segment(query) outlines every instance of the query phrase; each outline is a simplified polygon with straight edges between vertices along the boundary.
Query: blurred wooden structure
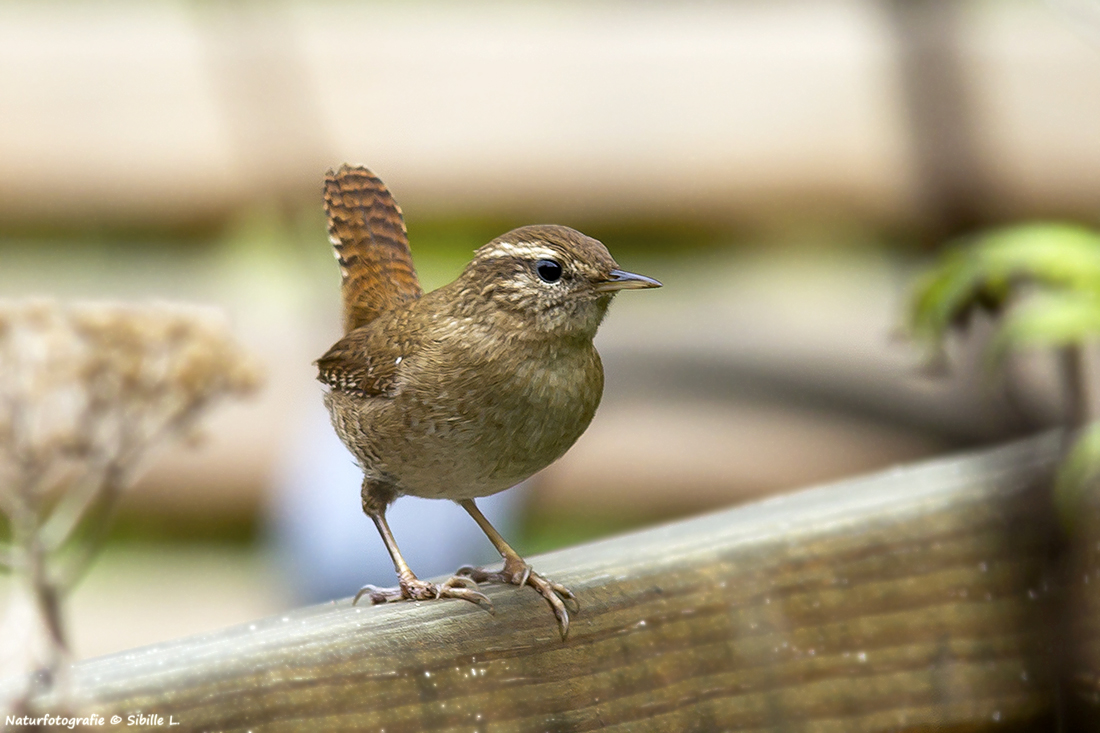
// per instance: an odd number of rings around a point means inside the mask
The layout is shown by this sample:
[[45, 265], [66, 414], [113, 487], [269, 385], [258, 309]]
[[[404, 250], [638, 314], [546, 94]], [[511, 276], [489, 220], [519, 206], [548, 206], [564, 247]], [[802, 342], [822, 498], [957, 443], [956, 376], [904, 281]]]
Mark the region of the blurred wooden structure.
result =
[[[891, 226], [938, 217], [966, 222], [1040, 215], [1094, 215], [1100, 146], [1093, 132], [1100, 81], [1095, 45], [1100, 21], [1082, 2], [896, 2], [884, 0], [804, 0], [711, 4], [526, 3], [503, 8], [497, 3], [217, 3], [46, 3], [12, 0], [0, 6], [0, 79], [5, 105], [0, 127], [0, 225], [31, 228], [145, 225], [182, 229], [222, 222], [255, 200], [314, 199], [323, 170], [345, 161], [366, 162], [386, 179], [415, 221], [425, 214], [534, 218], [653, 218], [753, 222], [796, 217], [852, 218]], [[950, 195], [966, 196], [968, 211], [951, 212]]]
[[[461, 601], [355, 608], [344, 600], [208, 635], [79, 663], [72, 670], [75, 708], [104, 715], [171, 714], [180, 731], [308, 730], [415, 731], [431, 730], [558, 731], [610, 730], [909, 731], [1054, 730], [1071, 702], [1088, 711], [1092, 643], [1076, 644], [1085, 652], [1063, 656], [1058, 631], [1069, 616], [1064, 600], [1087, 604], [1089, 585], [1060, 586], [1049, 486], [1063, 443], [1053, 434], [990, 451], [901, 468], [535, 558], [536, 567], [576, 590], [583, 607], [563, 645], [545, 603], [532, 592], [492, 587], [495, 617]], [[1088, 631], [1096, 626], [1087, 616], [1070, 627]], [[37, 700], [42, 711], [60, 709], [57, 700]]]

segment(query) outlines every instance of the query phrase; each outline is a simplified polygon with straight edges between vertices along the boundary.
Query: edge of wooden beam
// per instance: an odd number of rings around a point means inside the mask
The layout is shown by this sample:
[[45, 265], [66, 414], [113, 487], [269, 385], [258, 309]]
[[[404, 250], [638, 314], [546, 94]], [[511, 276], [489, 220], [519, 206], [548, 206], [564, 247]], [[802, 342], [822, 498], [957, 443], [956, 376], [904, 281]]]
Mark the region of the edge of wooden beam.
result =
[[[531, 558], [535, 569], [573, 589], [583, 607], [563, 644], [548, 607], [532, 590], [489, 586], [495, 616], [459, 600], [352, 607], [348, 598], [206, 634], [76, 663], [71, 670], [70, 703], [78, 710], [125, 717], [137, 712], [170, 715], [186, 730], [247, 730], [256, 725], [275, 730], [458, 730], [493, 723], [501, 730], [558, 730], [678, 728], [698, 720], [763, 730], [789, 725], [818, 725], [820, 730], [919, 729], [921, 724], [976, 724], [1034, 720], [1050, 709], [1051, 672], [1040, 630], [1044, 548], [1050, 543], [1049, 484], [1064, 443], [1060, 434], [1048, 434], [1002, 447], [880, 472]], [[34, 701], [41, 710], [59, 709], [56, 697]]]

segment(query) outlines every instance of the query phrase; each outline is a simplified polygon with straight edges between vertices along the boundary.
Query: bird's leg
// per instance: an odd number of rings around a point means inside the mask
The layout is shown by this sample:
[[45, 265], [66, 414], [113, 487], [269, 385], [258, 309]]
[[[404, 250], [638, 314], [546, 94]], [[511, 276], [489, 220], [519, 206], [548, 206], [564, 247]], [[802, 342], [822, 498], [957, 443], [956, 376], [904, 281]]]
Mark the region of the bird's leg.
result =
[[372, 604], [404, 600], [428, 600], [442, 598], [459, 598], [475, 603], [492, 612], [493, 608], [491, 600], [486, 596], [478, 591], [476, 581], [470, 578], [456, 574], [440, 585], [418, 579], [403, 558], [385, 518], [384, 507], [379, 511], [369, 511], [368, 514], [374, 522], [393, 561], [399, 580], [399, 588], [381, 588], [371, 585], [366, 585], [360, 589], [353, 599], [353, 606], [364, 595], [368, 596]]
[[504, 560], [503, 568], [499, 571], [489, 571], [479, 568], [465, 566], [456, 571], [456, 575], [470, 578], [477, 582], [493, 582], [511, 584], [520, 586], [529, 585], [536, 589], [549, 603], [558, 621], [562, 639], [566, 638], [569, 625], [569, 616], [566, 603], [574, 613], [579, 612], [579, 605], [574, 594], [570, 590], [539, 575], [507, 543], [476, 506], [473, 500], [466, 499], [456, 502], [467, 511], [487, 536]]

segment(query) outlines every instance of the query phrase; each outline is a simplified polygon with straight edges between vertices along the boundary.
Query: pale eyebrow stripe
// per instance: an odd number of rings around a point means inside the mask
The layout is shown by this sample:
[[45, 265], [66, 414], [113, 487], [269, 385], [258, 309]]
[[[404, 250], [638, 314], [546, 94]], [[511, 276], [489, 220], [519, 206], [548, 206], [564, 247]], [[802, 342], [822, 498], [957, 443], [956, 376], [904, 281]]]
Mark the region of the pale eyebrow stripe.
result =
[[560, 255], [552, 249], [542, 244], [521, 242], [513, 243], [504, 241], [496, 243], [492, 248], [482, 253], [481, 257], [485, 259], [496, 257], [513, 257], [525, 259], [557, 259]]

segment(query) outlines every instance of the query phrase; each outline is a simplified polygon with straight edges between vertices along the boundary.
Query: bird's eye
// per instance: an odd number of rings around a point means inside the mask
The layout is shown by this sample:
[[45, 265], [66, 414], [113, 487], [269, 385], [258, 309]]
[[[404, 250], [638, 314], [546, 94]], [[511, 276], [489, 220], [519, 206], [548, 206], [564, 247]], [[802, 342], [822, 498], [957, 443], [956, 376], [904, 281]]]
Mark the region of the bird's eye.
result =
[[553, 260], [545, 260], [539, 260], [536, 264], [536, 271], [539, 276], [544, 282], [551, 283], [558, 281], [562, 276], [562, 268], [560, 264]]

